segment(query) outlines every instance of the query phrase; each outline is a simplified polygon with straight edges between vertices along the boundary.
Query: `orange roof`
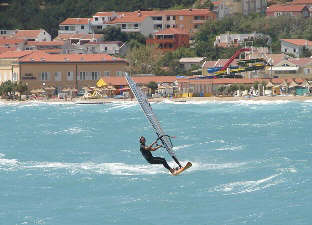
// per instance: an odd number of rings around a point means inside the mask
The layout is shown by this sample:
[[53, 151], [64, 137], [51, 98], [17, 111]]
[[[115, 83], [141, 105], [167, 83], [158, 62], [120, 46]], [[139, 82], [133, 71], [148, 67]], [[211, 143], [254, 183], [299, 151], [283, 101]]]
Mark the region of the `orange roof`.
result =
[[64, 41], [29, 41], [28, 40], [27, 45], [32, 46], [62, 46], [64, 45]]
[[128, 62], [124, 59], [115, 57], [105, 54], [48, 54], [44, 52], [38, 51], [37, 51], [32, 54], [24, 57], [19, 61], [22, 62], [26, 62], [30, 63], [35, 62], [78, 62], [80, 63], [85, 62], [124, 62]]
[[285, 42], [289, 42], [289, 43], [300, 46], [312, 46], [312, 41], [307, 40], [303, 39], [279, 39], [285, 41]]
[[312, 0], [293, 0], [295, 1], [291, 2], [291, 4], [312, 4]]
[[159, 31], [153, 34], [158, 35], [171, 35], [178, 34], [182, 34], [186, 35], [189, 34], [185, 29], [173, 28], [170, 28], [166, 29]]
[[25, 42], [25, 40], [21, 39], [0, 39], [0, 45], [17, 45]]
[[28, 51], [6, 51], [5, 53], [1, 54], [0, 53], [0, 58], [4, 59], [9, 58], [20, 58], [31, 54], [35, 51], [31, 51], [27, 50]]
[[276, 5], [272, 5], [267, 8], [266, 12], [299, 12], [303, 11], [303, 9], [307, 6], [303, 5], [286, 5], [274, 4]]
[[82, 24], [86, 25], [90, 23], [88, 22], [92, 20], [92, 18], [68, 18], [66, 19], [62, 22], [61, 21], [60, 25], [78, 25]]
[[145, 20], [148, 16], [146, 15], [141, 14], [141, 15], [130, 13], [126, 13], [128, 14], [123, 14], [119, 16], [109, 23], [115, 24], [118, 23], [139, 23]]
[[163, 12], [167, 15], [186, 16], [215, 16], [215, 13], [211, 11], [208, 9], [182, 9], [180, 10], [166, 10]]
[[0, 47], [0, 55], [5, 52], [12, 51], [14, 51], [18, 48], [14, 47], [9, 47], [11, 48], [4, 47]]
[[13, 36], [18, 39], [19, 38], [37, 38], [41, 31], [42, 30], [17, 30], [16, 34]]
[[[132, 77], [135, 82], [139, 84], [148, 84], [148, 83], [153, 81], [157, 83], [172, 83], [176, 81], [178, 79], [174, 76], [134, 76]], [[124, 85], [122, 86], [129, 85], [124, 77], [116, 77], [110, 76], [108, 77], [102, 77], [103, 80], [109, 85], [117, 86], [118, 85]]]
[[308, 65], [306, 64], [312, 63], [312, 58], [289, 58], [288, 61], [296, 65], [301, 66]]

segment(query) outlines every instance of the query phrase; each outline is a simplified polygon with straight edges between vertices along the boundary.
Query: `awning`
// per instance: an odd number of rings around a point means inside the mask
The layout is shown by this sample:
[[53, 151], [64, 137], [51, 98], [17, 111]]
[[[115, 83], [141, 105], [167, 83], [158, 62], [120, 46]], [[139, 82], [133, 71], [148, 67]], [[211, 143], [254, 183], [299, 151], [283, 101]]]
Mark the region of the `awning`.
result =
[[[282, 66], [280, 67], [272, 67], [272, 71], [296, 71], [300, 68], [298, 67], [294, 67]], [[271, 67], [267, 67], [269, 68], [266, 70], [270, 71], [271, 69]]]

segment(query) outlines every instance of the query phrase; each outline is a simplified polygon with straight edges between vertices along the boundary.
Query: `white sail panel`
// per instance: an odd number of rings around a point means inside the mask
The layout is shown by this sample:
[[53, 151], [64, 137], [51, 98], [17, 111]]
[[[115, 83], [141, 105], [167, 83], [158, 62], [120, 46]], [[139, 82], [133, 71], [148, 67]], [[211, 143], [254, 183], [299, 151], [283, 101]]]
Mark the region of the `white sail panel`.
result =
[[128, 83], [130, 88], [140, 105], [146, 117], [149, 121], [154, 129], [157, 135], [168, 152], [172, 157], [175, 157], [174, 151], [172, 149], [173, 147], [169, 136], [164, 133], [163, 129], [162, 129], [158, 120], [153, 112], [149, 102], [148, 101], [146, 96], [142, 91], [136, 84], [129, 75], [128, 73], [125, 73], [125, 77]]

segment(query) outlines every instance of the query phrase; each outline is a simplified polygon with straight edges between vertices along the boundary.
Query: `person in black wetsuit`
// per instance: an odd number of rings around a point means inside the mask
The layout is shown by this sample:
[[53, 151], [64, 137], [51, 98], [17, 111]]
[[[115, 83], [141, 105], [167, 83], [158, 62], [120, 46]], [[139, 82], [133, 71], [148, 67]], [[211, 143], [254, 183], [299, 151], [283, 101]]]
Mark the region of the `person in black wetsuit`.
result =
[[145, 146], [146, 139], [142, 135], [139, 140], [140, 144], [140, 150], [144, 158], [151, 164], [161, 164], [172, 173], [174, 173], [175, 170], [170, 167], [165, 159], [165, 158], [158, 157], [154, 157], [151, 152], [151, 151], [155, 151], [161, 147], [163, 146], [151, 147], [156, 143], [154, 143], [147, 147], [148, 146]]

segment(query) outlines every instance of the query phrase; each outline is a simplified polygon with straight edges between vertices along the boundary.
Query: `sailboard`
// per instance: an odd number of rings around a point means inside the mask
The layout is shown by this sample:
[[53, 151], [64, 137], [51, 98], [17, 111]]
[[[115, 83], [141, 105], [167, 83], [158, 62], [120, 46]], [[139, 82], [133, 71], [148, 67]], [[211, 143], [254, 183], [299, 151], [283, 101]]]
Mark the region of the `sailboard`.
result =
[[129, 75], [128, 73], [125, 73], [125, 77], [132, 92], [136, 98], [138, 102], [146, 117], [154, 129], [155, 132], [158, 137], [156, 141], [160, 140], [163, 146], [179, 166], [180, 168], [184, 168], [183, 167], [180, 163], [176, 157], [175, 153], [173, 150], [173, 145], [171, 139], [171, 137], [164, 132], [158, 120], [153, 112], [152, 108], [149, 102], [148, 101], [146, 96]]

